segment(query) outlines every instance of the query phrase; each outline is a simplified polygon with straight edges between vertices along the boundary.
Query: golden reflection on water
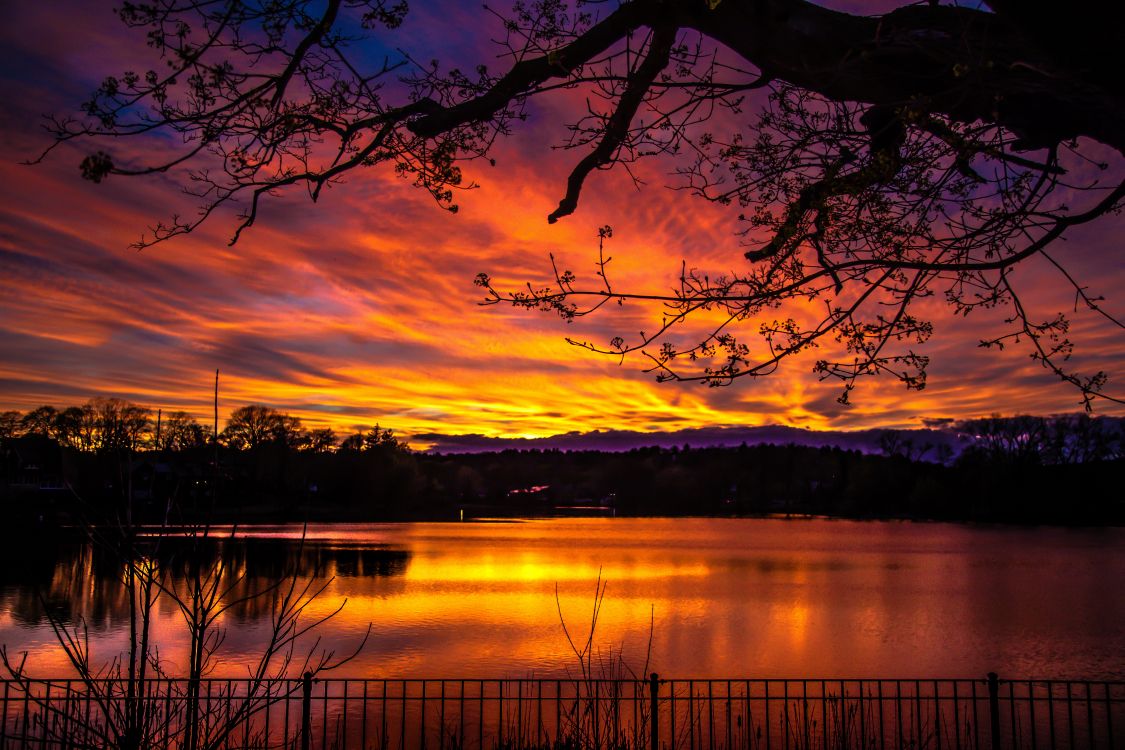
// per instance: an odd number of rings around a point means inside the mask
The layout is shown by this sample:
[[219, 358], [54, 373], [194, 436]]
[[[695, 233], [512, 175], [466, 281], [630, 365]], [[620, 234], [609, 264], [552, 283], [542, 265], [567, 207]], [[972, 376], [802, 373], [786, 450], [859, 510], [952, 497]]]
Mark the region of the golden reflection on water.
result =
[[[1114, 587], [1125, 575], [1125, 530], [988, 529], [938, 524], [712, 519], [572, 519], [501, 523], [310, 526], [304, 546], [330, 584], [303, 614], [310, 621], [343, 609], [319, 630], [321, 647], [348, 654], [372, 628], [366, 646], [344, 672], [355, 676], [490, 677], [564, 674], [577, 666], [559, 618], [579, 644], [587, 637], [598, 577], [607, 585], [594, 640], [598, 664], [609, 676], [653, 670], [680, 677], [751, 677], [974, 676], [993, 670], [1008, 674], [1108, 678], [1125, 676], [1125, 604]], [[89, 556], [59, 563], [48, 578], [52, 590], [89, 619], [96, 658], [109, 658], [125, 648], [122, 596], [111, 587], [96, 589]], [[233, 609], [218, 620], [227, 637], [217, 676], [243, 676], [266, 635], [269, 607], [265, 601]], [[56, 673], [66, 665], [47, 627], [16, 617], [21, 594], [7, 590], [0, 606], [0, 641], [27, 653], [40, 673]], [[246, 534], [274, 547], [251, 547], [232, 564], [252, 585], [265, 586], [278, 539], [300, 539], [300, 528], [262, 528]], [[180, 614], [164, 600], [155, 625], [162, 656], [173, 670], [185, 662], [187, 648]]]

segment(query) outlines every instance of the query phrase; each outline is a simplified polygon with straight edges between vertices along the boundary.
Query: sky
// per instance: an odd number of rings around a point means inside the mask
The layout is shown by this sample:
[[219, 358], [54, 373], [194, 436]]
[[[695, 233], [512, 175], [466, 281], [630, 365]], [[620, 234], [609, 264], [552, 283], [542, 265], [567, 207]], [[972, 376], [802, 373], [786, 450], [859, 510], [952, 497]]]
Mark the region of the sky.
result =
[[[130, 247], [148, 226], [174, 213], [194, 210], [174, 174], [141, 179], [111, 178], [98, 185], [80, 180], [77, 165], [86, 151], [64, 146], [36, 167], [21, 164], [49, 142], [41, 127], [43, 114], [73, 114], [103, 76], [152, 64], [141, 36], [120, 26], [107, 2], [7, 3], [0, 35], [0, 331], [0, 410], [81, 403], [94, 396], [116, 396], [166, 410], [184, 409], [209, 422], [215, 369], [220, 370], [220, 415], [246, 403], [262, 403], [341, 432], [378, 422], [424, 448], [435, 434], [522, 438], [598, 430], [666, 431], [712, 427], [780, 425], [822, 430], [919, 427], [930, 420], [1000, 414], [1073, 412], [1080, 408], [1079, 393], [1042, 370], [1019, 345], [1000, 352], [980, 350], [978, 340], [1002, 329], [1001, 314], [958, 319], [936, 310], [928, 387], [916, 393], [885, 377], [863, 381], [846, 407], [836, 403], [839, 386], [817, 381], [811, 356], [794, 358], [772, 376], [714, 389], [692, 383], [657, 383], [638, 357], [619, 362], [569, 346], [565, 336], [598, 341], [653, 325], [651, 312], [634, 305], [568, 324], [551, 315], [483, 305], [472, 278], [480, 271], [513, 285], [549, 281], [551, 252], [581, 278], [593, 280], [599, 226], [614, 226], [612, 274], [621, 288], [669, 289], [685, 258], [689, 266], [715, 272], [738, 270], [742, 262], [731, 211], [666, 188], [668, 163], [643, 164], [639, 190], [621, 170], [594, 174], [574, 215], [549, 226], [544, 216], [556, 206], [577, 155], [547, 148], [565, 138], [565, 98], [542, 103], [494, 153], [497, 165], [471, 164], [467, 176], [481, 187], [458, 196], [459, 213], [442, 212], [429, 197], [384, 169], [366, 169], [327, 191], [315, 205], [297, 191], [267, 202], [260, 220], [233, 248], [226, 244], [235, 226], [233, 215], [219, 215], [190, 236], [139, 251]], [[424, 59], [437, 54], [464, 64], [480, 59], [496, 64], [488, 39], [498, 33], [496, 22], [472, 4], [417, 2], [395, 41]], [[1055, 254], [1119, 316], [1125, 313], [1125, 266], [1119, 249], [1125, 218], [1112, 217], [1073, 234]], [[1079, 314], [1073, 330], [1076, 369], [1109, 371], [1111, 392], [1125, 389], [1125, 339], [1118, 328]], [[1041, 263], [1016, 271], [1042, 317], [1073, 309], [1073, 297]], [[167, 146], [158, 141], [109, 144], [125, 156]], [[1121, 415], [1124, 409], [1101, 403], [1098, 413]]]

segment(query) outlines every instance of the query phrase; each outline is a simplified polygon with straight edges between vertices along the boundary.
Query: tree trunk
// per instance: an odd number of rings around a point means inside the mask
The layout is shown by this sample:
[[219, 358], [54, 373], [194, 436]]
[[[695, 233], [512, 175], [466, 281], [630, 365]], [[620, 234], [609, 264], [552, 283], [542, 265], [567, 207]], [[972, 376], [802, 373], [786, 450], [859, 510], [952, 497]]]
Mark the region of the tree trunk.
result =
[[1025, 149], [1039, 149], [1084, 135], [1125, 153], [1125, 97], [1114, 56], [1125, 38], [1121, 29], [1095, 14], [1047, 10], [1005, 0], [993, 3], [999, 13], [939, 5], [902, 7], [878, 18], [833, 11], [804, 0], [638, 0], [620, 7], [569, 44], [548, 56], [521, 60], [487, 93], [450, 107], [424, 107], [429, 113], [410, 122], [412, 132], [433, 137], [458, 125], [490, 119], [514, 99], [550, 79], [566, 77], [636, 29], [673, 26], [693, 29], [731, 49], [766, 75], [837, 100], [899, 107], [910, 104], [961, 122], [992, 122], [1016, 133]]

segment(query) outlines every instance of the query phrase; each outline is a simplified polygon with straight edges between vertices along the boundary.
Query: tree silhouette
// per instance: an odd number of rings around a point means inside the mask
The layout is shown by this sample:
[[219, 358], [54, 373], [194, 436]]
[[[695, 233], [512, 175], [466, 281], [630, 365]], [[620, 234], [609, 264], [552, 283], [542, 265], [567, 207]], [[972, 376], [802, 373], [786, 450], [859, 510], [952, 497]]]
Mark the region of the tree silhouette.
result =
[[164, 419], [157, 447], [160, 450], [177, 451], [206, 446], [208, 439], [208, 431], [189, 414], [183, 411], [172, 411]]
[[26, 413], [22, 416], [20, 424], [24, 434], [48, 437], [53, 437], [57, 434], [55, 424], [57, 411], [53, 406], [44, 405]]
[[[675, 187], [736, 208], [746, 265], [721, 276], [694, 270], [686, 261], [674, 291], [620, 290], [611, 283], [604, 252], [592, 287], [556, 267], [552, 283], [509, 292], [479, 275], [488, 302], [555, 311], [568, 321], [614, 302], [641, 301], [662, 306], [648, 333], [579, 345], [616, 356], [642, 352], [659, 378], [721, 384], [774, 372], [782, 359], [834, 342], [814, 370], [842, 384], [842, 402], [861, 377], [885, 372], [914, 390], [924, 388], [928, 358], [920, 349], [934, 330], [918, 301], [937, 297], [955, 314], [1001, 307], [1009, 326], [982, 345], [999, 348], [1019, 340], [1044, 367], [1078, 389], [1086, 406], [1103, 393], [1107, 374], [1072, 372], [1068, 318], [1037, 318], [1010, 271], [1035, 256], [1056, 269], [1081, 308], [1121, 325], [1051, 252], [1066, 231], [1116, 212], [1125, 196], [1119, 163], [1125, 140], [1125, 101], [1114, 58], [1125, 32], [1096, 13], [1064, 12], [1050, 5], [991, 0], [981, 9], [912, 3], [875, 17], [838, 12], [804, 0], [635, 0], [612, 8], [550, 0], [519, 3], [501, 23], [505, 71], [447, 69], [403, 56], [372, 58], [356, 40], [369, 39], [374, 50], [393, 49], [408, 5], [387, 0], [294, 0], [284, 3], [160, 0], [124, 3], [118, 13], [127, 25], [142, 30], [164, 63], [159, 69], [107, 78], [84, 107], [85, 117], [54, 120], [55, 142], [163, 133], [182, 139], [183, 150], [149, 163], [123, 163], [97, 146], [80, 165], [88, 180], [188, 168], [188, 188], [202, 200], [200, 214], [159, 223], [143, 244], [192, 231], [222, 206], [242, 201], [235, 239], [256, 220], [260, 200], [281, 189], [301, 185], [315, 201], [323, 188], [359, 167], [384, 166], [413, 181], [446, 209], [456, 210], [455, 191], [466, 187], [460, 163], [489, 156], [493, 143], [529, 114], [533, 101], [563, 89], [580, 88], [588, 105], [572, 114], [568, 146], [577, 160], [549, 223], [572, 214], [592, 173], [656, 156], [677, 159]], [[685, 346], [673, 337], [690, 320], [708, 326]]]
[[383, 451], [389, 453], [407, 450], [407, 446], [396, 438], [392, 429], [382, 429], [378, 424], [366, 431], [356, 432], [344, 439], [340, 445], [340, 450], [352, 452]]
[[56, 436], [61, 444], [80, 450], [93, 451], [95, 447], [95, 438], [98, 432], [97, 421], [91, 402], [81, 406], [69, 406], [57, 412], [54, 421]]
[[1023, 465], [1033, 464], [1068, 465], [1120, 460], [1122, 456], [1122, 432], [1120, 423], [1116, 421], [1090, 418], [1086, 413], [1046, 417], [1026, 415], [1006, 417], [996, 416], [972, 419], [954, 423], [953, 427], [973, 439], [973, 450], [983, 453], [996, 463]]
[[281, 413], [270, 407], [256, 404], [251, 404], [234, 410], [229, 417], [227, 426], [221, 436], [231, 447], [241, 450], [247, 449], [253, 450], [273, 441], [278, 440], [289, 446], [291, 441], [287, 437], [294, 432], [294, 422], [299, 430], [299, 420]]
[[92, 413], [97, 431], [97, 448], [105, 451], [122, 450], [130, 453], [138, 451], [151, 433], [151, 410], [118, 398], [99, 398], [91, 399], [86, 408]]
[[21, 413], [15, 410], [0, 411], [0, 439], [8, 439], [13, 437], [19, 432], [21, 424]]
[[314, 453], [326, 453], [335, 450], [337, 446], [337, 438], [335, 432], [330, 428], [319, 428], [309, 432], [307, 436], [307, 441], [300, 447]]

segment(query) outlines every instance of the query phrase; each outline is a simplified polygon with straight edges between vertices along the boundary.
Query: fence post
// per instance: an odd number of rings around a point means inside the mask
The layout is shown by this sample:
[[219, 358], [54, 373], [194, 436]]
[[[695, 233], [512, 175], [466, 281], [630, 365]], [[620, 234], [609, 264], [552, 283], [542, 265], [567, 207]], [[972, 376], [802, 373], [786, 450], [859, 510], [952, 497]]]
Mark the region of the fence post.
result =
[[987, 676], [988, 682], [991, 746], [992, 750], [1000, 750], [1001, 745], [1000, 730], [999, 695], [999, 679], [997, 673], [993, 672], [989, 672]]
[[659, 746], [659, 717], [658, 713], [659, 687], [659, 681], [658, 674], [654, 672], [650, 675], [649, 685], [650, 691], [650, 710], [651, 750], [658, 750]]
[[303, 676], [302, 693], [302, 719], [301, 742], [301, 750], [310, 750], [311, 732], [311, 705], [312, 683], [312, 672], [305, 672]]

